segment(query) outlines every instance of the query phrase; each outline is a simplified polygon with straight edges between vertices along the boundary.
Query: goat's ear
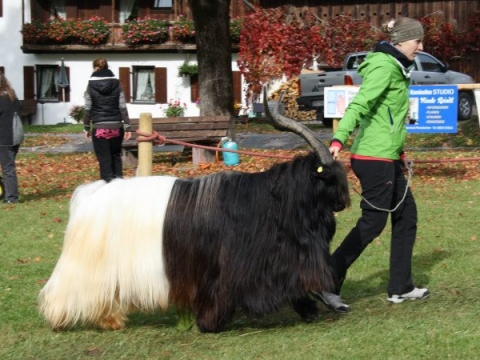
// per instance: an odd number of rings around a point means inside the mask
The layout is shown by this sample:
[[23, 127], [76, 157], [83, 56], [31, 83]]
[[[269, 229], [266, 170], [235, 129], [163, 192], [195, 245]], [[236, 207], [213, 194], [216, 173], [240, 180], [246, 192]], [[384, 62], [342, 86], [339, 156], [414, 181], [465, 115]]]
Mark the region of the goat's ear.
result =
[[333, 171], [331, 170], [329, 166], [321, 165], [322, 164], [318, 165], [312, 173], [311, 176], [314, 178], [325, 180], [327, 180], [331, 178], [331, 177], [335, 175]]

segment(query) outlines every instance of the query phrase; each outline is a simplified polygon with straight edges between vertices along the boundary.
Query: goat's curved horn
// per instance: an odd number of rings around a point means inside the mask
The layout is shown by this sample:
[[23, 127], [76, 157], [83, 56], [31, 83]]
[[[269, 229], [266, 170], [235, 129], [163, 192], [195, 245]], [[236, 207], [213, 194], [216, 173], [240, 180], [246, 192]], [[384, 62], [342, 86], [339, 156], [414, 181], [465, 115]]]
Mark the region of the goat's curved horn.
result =
[[267, 92], [264, 86], [263, 90], [264, 111], [267, 119], [276, 129], [283, 131], [289, 131], [295, 133], [305, 139], [307, 142], [313, 149], [319, 157], [323, 164], [327, 165], [333, 162], [333, 158], [326, 145], [321, 142], [309, 128], [300, 123], [278, 113], [279, 103], [280, 105], [284, 92], [280, 93], [279, 99], [274, 106], [271, 114], [267, 100]]

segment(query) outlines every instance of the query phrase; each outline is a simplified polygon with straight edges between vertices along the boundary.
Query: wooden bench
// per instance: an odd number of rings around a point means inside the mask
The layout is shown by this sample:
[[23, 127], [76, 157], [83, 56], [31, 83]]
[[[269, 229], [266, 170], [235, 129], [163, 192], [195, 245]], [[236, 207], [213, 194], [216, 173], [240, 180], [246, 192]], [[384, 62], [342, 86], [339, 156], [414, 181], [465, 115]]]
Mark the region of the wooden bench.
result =
[[26, 99], [20, 101], [22, 105], [21, 115], [22, 119], [27, 118], [28, 124], [29, 125], [31, 125], [32, 121], [32, 115], [36, 115], [37, 109], [37, 100], [33, 99]]
[[[153, 129], [161, 135], [168, 139], [211, 146], [217, 146], [223, 137], [227, 136], [230, 124], [230, 116], [201, 116], [195, 117], [190, 117], [152, 118]], [[192, 153], [193, 163], [196, 164], [215, 161], [215, 152], [203, 149], [192, 148]], [[139, 126], [139, 119], [130, 119], [130, 129], [132, 132], [132, 139], [123, 143], [123, 148], [131, 152], [138, 151], [136, 139], [137, 135], [135, 132]], [[167, 143], [162, 150], [176, 152], [185, 150], [183, 146], [175, 145], [173, 146]]]

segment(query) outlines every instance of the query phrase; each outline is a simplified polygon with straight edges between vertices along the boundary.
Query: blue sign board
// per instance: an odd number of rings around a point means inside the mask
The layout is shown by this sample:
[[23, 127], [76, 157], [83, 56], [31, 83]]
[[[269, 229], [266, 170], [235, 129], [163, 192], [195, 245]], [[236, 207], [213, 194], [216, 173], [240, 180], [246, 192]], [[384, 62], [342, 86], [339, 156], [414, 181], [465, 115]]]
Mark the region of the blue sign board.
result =
[[406, 125], [408, 133], [457, 133], [457, 117], [458, 95], [458, 89], [456, 85], [434, 85], [422, 86], [412, 85], [409, 89], [410, 107], [409, 120]]

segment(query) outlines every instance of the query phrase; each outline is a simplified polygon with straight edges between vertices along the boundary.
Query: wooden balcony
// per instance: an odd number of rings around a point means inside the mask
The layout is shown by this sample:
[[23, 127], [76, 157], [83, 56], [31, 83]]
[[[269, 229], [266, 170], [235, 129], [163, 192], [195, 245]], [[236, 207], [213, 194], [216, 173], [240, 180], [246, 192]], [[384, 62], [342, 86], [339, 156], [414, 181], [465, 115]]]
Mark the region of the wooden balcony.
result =
[[[110, 24], [111, 30], [108, 40], [105, 44], [95, 46], [75, 44], [24, 44], [21, 46], [23, 53], [91, 53], [99, 52], [116, 53], [135, 53], [139, 52], [164, 53], [175, 53], [179, 52], [196, 53], [196, 44], [188, 43], [176, 42], [170, 39], [166, 42], [161, 44], [127, 45], [123, 42], [122, 35], [122, 24]], [[240, 44], [232, 43], [232, 52], [238, 52]]]

